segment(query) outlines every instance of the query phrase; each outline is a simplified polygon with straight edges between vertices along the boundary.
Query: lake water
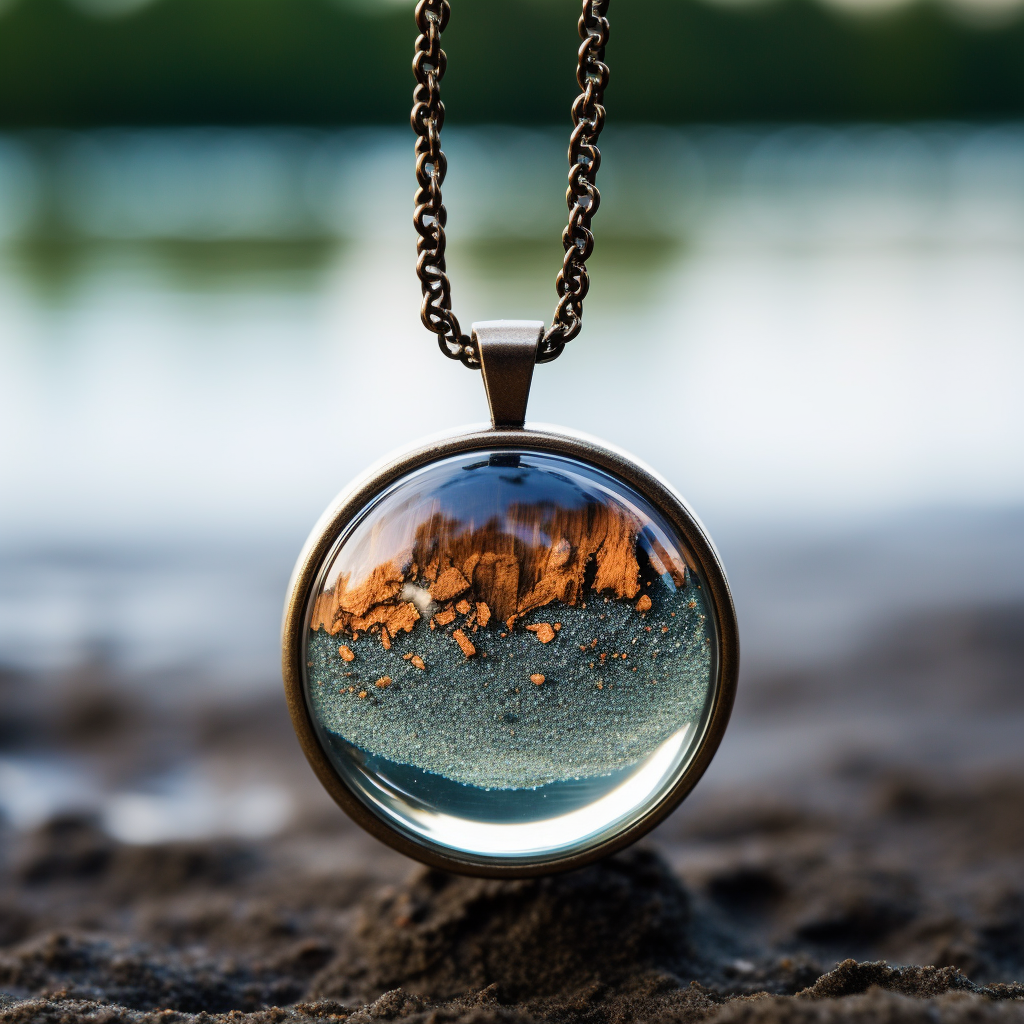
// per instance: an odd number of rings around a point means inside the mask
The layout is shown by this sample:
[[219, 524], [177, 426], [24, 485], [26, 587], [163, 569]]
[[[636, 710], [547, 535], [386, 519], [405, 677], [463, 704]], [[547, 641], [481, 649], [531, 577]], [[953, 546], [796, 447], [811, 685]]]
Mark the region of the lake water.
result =
[[[193, 131], [28, 134], [0, 138], [0, 663], [46, 674], [99, 658], [137, 683], [174, 673], [198, 686], [265, 692], [277, 684], [277, 634], [284, 581], [304, 536], [334, 492], [369, 462], [420, 435], [487, 418], [480, 377], [442, 358], [419, 322], [414, 260], [411, 138], [407, 132]], [[529, 417], [588, 431], [635, 452], [683, 491], [718, 540], [736, 587], [748, 669], [829, 657], [879, 622], [916, 608], [1021, 598], [1024, 583], [1024, 127], [628, 129], [607, 132], [585, 332], [536, 376]], [[496, 128], [447, 132], [450, 277], [459, 319], [550, 318], [564, 217], [565, 133]]]
[[[342, 482], [376, 456], [423, 433], [486, 418], [479, 377], [443, 360], [419, 322], [412, 249], [410, 140], [403, 131], [325, 135], [202, 132], [9, 137], [0, 149], [0, 464], [5, 485], [0, 522], [5, 538], [35, 542], [299, 535]], [[537, 373], [529, 415], [593, 432], [636, 452], [675, 482], [708, 520], [832, 522], [926, 506], [1016, 504], [1024, 497], [1024, 130], [852, 129], [840, 132], [793, 128], [772, 132], [634, 130], [608, 134], [586, 331], [561, 360]], [[503, 317], [550, 319], [563, 209], [563, 135], [490, 130], [450, 133], [448, 199], [454, 303], [462, 322]]]

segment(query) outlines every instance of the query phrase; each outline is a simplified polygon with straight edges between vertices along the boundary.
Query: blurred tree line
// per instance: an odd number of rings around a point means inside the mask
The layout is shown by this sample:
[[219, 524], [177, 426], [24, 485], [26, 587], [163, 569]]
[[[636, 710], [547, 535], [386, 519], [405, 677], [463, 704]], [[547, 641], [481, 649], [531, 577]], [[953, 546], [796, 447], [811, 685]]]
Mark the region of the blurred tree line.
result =
[[[399, 123], [407, 117], [411, 94], [412, 8], [337, 0], [162, 0], [118, 16], [89, 13], [65, 0], [16, 0], [0, 14], [0, 127], [87, 126], [110, 124], [318, 124]], [[610, 111], [616, 121], [660, 122], [794, 120], [1002, 119], [1024, 115], [1024, 17], [1018, 16], [997, 28], [958, 20], [935, 3], [920, 1], [885, 13], [851, 16], [810, 0], [781, 0], [730, 6], [696, 0], [621, 0], [612, 7]], [[454, 0], [452, 20], [444, 39], [450, 62], [444, 97], [451, 122], [557, 123], [566, 121], [573, 92], [578, 0]]]

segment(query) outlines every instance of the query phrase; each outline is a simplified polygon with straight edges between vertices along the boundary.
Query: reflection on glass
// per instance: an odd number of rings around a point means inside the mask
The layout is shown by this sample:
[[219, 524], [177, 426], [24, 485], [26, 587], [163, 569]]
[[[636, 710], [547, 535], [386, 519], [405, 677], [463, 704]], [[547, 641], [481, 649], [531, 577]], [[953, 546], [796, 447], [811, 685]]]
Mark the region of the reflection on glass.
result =
[[703, 582], [682, 540], [642, 496], [606, 472], [576, 460], [526, 450], [457, 456], [408, 474], [381, 494], [336, 543], [310, 601], [306, 654], [307, 700], [322, 743], [338, 773], [369, 807], [408, 835], [469, 857], [541, 859], [569, 849], [585, 849], [642, 816], [678, 779], [698, 742], [712, 700], [716, 673], [716, 633]]

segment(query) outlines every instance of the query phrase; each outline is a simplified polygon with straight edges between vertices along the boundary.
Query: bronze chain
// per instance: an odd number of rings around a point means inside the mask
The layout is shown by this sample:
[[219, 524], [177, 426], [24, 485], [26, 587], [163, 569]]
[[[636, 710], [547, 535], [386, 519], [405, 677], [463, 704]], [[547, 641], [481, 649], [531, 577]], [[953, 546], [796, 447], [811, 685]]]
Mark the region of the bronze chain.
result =
[[[421, 322], [437, 336], [442, 353], [470, 368], [479, 368], [479, 357], [472, 339], [464, 334], [451, 308], [451, 291], [446, 269], [446, 211], [441, 198], [447, 163], [439, 142], [445, 116], [439, 86], [446, 70], [446, 56], [439, 43], [450, 16], [449, 0], [418, 0], [415, 15], [420, 34], [416, 40], [413, 70], [417, 81], [410, 123], [416, 135], [416, 181], [414, 224], [417, 234], [417, 272], [422, 288]], [[583, 303], [590, 286], [585, 264], [594, 249], [591, 222], [600, 205], [600, 194], [595, 184], [601, 156], [597, 143], [605, 121], [604, 94], [610, 74], [604, 59], [609, 36], [608, 7], [611, 0], [582, 0], [583, 11], [578, 24], [580, 39], [577, 79], [581, 92], [572, 105], [573, 130], [568, 151], [570, 169], [566, 197], [570, 217], [562, 235], [565, 257], [555, 282], [558, 300], [551, 325], [542, 337], [537, 362], [553, 361], [581, 331]]]

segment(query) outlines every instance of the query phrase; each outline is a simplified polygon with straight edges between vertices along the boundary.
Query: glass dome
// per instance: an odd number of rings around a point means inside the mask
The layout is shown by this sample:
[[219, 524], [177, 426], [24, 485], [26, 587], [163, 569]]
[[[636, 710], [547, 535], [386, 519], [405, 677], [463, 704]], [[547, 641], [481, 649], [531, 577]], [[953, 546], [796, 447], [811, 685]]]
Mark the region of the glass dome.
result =
[[595, 847], [642, 818], [674, 788], [699, 746], [715, 697], [718, 659], [717, 630], [705, 581], [683, 539], [641, 494], [604, 470], [574, 458], [525, 449], [481, 451], [450, 457], [406, 474], [377, 496], [335, 542], [311, 591], [304, 635], [305, 697], [319, 742], [340, 779], [380, 820], [422, 846], [475, 863], [542, 863]]

